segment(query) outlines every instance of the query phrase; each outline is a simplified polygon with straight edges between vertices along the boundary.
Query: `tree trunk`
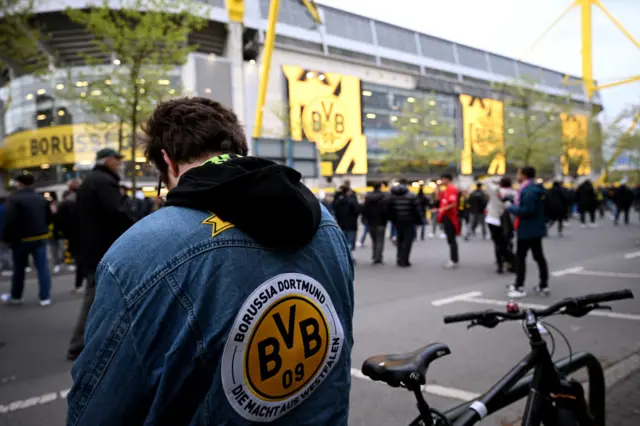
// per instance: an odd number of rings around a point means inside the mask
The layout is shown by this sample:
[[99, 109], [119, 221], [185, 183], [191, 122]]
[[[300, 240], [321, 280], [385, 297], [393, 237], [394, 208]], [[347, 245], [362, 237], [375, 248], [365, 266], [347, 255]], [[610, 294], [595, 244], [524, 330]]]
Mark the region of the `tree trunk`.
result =
[[125, 121], [123, 116], [119, 118], [118, 133], [118, 152], [122, 154], [123, 146], [123, 129]]
[[133, 195], [135, 198], [136, 188], [136, 180], [137, 176], [136, 163], [136, 153], [137, 145], [136, 136], [137, 120], [138, 122], [137, 111], [138, 104], [139, 102], [137, 94], [134, 98], [134, 100], [131, 121], [131, 151], [132, 165], [133, 167], [131, 176], [131, 180]]

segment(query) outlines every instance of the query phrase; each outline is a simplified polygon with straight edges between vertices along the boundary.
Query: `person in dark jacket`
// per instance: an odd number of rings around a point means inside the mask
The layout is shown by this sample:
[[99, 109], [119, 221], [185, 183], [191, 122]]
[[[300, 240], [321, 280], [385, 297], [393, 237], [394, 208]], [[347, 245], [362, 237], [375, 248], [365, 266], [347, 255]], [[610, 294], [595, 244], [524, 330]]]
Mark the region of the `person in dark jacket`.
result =
[[74, 179], [68, 182], [68, 189], [65, 193], [63, 201], [59, 205], [56, 220], [58, 230], [67, 241], [67, 249], [75, 263], [75, 279], [74, 292], [80, 292], [85, 275], [84, 268], [80, 258], [79, 247], [79, 233], [78, 224], [79, 218], [77, 214], [77, 192], [80, 184], [78, 180]]
[[566, 217], [568, 209], [568, 202], [565, 197], [565, 193], [560, 182], [555, 181], [547, 194], [548, 198], [547, 209], [546, 213], [549, 221], [549, 229], [557, 222], [558, 228], [558, 234], [561, 238], [563, 235], [563, 226], [564, 222], [567, 218]]
[[12, 276], [11, 257], [11, 251], [9, 245], [6, 244], [3, 239], [3, 233], [5, 228], [6, 222], [6, 199], [1, 199], [0, 202], [0, 274], [3, 276]]
[[30, 254], [33, 258], [38, 275], [40, 306], [47, 306], [51, 304], [51, 279], [47, 257], [47, 242], [49, 235], [49, 225], [52, 219], [52, 214], [48, 202], [42, 195], [35, 192], [33, 188], [34, 179], [33, 175], [23, 174], [16, 178], [18, 189], [8, 197], [6, 204], [6, 222], [2, 240], [11, 245], [13, 260], [13, 274], [10, 294], [3, 294], [1, 298], [3, 302], [10, 304], [21, 304], [24, 287], [25, 272]]
[[84, 333], [87, 317], [95, 296], [96, 289], [95, 274], [99, 262], [110, 247], [134, 222], [124, 203], [119, 186], [119, 177], [118, 173], [121, 165], [122, 155], [110, 148], [103, 148], [97, 152], [95, 166], [78, 189], [76, 211], [78, 220], [79, 250], [79, 260], [85, 270], [87, 282], [83, 302], [71, 340], [67, 355], [68, 360], [75, 360], [80, 354], [84, 347]]
[[421, 215], [417, 197], [409, 191], [407, 179], [400, 179], [399, 184], [392, 187], [389, 202], [389, 217], [395, 228], [397, 233], [397, 265], [401, 267], [411, 267], [410, 254], [414, 238], [416, 225], [421, 224]]
[[[591, 227], [595, 227], [595, 215], [598, 203], [597, 195], [591, 180], [587, 179], [578, 186], [576, 190], [576, 202], [578, 206], [578, 211], [580, 215], [581, 227], [584, 228], [588, 226]], [[588, 213], [590, 220], [589, 226], [586, 223], [586, 216]]]
[[524, 285], [526, 274], [526, 259], [528, 251], [531, 250], [534, 259], [538, 265], [539, 271], [539, 285], [534, 289], [541, 295], [549, 295], [548, 282], [548, 266], [543, 251], [542, 240], [547, 234], [546, 219], [544, 201], [544, 188], [534, 182], [536, 172], [533, 167], [525, 166], [519, 172], [520, 187], [514, 205], [509, 206], [507, 210], [517, 217], [517, 246], [516, 253], [517, 265], [516, 280], [514, 285], [510, 286], [508, 296], [514, 298], [525, 297]]
[[615, 219], [614, 220], [614, 225], [618, 226], [619, 219], [622, 213], [624, 216], [624, 221], [625, 225], [629, 225], [629, 213], [634, 201], [634, 194], [624, 182], [616, 190], [614, 197], [614, 203], [616, 207]]
[[[426, 213], [431, 207], [431, 202], [428, 196], [424, 192], [424, 187], [425, 186], [421, 185], [418, 190], [417, 197], [418, 206], [420, 211], [421, 218], [420, 233], [420, 239], [423, 240], [425, 239], [425, 232], [427, 224]], [[417, 238], [417, 231], [416, 233], [416, 240]]]
[[487, 206], [488, 199], [487, 195], [483, 189], [482, 183], [478, 183], [475, 190], [471, 192], [468, 199], [470, 219], [470, 225], [467, 232], [467, 237], [471, 232], [475, 237], [477, 225], [481, 226], [483, 240], [486, 239], [485, 214], [485, 210]]
[[386, 226], [388, 219], [388, 200], [386, 195], [381, 190], [381, 183], [375, 183], [373, 192], [368, 193], [365, 198], [362, 210], [362, 215], [367, 224], [368, 224], [373, 246], [372, 251], [372, 259], [374, 264], [383, 264], [383, 254]]
[[350, 183], [346, 181], [339, 192], [337, 193], [333, 203], [333, 208], [336, 221], [347, 239], [351, 251], [355, 250], [356, 244], [358, 224], [358, 218], [360, 214], [360, 206], [356, 194], [350, 187]]

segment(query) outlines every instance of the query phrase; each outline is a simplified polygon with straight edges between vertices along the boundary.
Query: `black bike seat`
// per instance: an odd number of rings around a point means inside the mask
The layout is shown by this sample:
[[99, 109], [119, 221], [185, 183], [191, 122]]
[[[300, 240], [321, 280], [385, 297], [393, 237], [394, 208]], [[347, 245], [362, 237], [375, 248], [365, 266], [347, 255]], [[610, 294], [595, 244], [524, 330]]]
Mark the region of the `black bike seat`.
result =
[[432, 343], [410, 353], [404, 354], [379, 355], [371, 357], [364, 361], [362, 368], [362, 373], [366, 376], [375, 381], [381, 381], [393, 387], [405, 386], [417, 382], [421, 385], [426, 383], [425, 375], [429, 364], [436, 359], [452, 353], [447, 345], [440, 343]]

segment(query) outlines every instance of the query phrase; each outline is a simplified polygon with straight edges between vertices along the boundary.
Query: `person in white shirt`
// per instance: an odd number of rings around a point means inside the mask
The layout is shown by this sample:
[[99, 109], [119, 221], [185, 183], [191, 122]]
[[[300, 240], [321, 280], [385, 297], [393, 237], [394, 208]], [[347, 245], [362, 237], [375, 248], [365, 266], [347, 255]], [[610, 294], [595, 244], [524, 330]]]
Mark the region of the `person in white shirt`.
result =
[[516, 262], [515, 256], [510, 248], [507, 236], [505, 219], [507, 203], [512, 202], [514, 195], [511, 178], [504, 177], [500, 179], [499, 184], [490, 181], [486, 182], [486, 192], [489, 198], [485, 222], [487, 223], [494, 246], [497, 269], [497, 274], [503, 274], [505, 263], [509, 263], [508, 272], [515, 272]]

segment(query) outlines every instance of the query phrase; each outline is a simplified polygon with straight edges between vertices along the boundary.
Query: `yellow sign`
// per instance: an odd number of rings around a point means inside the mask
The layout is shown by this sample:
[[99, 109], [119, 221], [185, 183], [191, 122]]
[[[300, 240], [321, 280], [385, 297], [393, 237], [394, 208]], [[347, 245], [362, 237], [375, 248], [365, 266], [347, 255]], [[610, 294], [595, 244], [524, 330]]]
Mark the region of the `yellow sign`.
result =
[[230, 405], [243, 418], [252, 422], [272, 422], [304, 403], [330, 374], [340, 358], [345, 339], [345, 334], [329, 293], [318, 281], [307, 275], [295, 273], [286, 273], [272, 277], [261, 284], [248, 296], [237, 314], [227, 339], [222, 356], [221, 371], [223, 389]]
[[207, 225], [212, 225], [212, 238], [223, 232], [229, 229], [234, 227], [234, 225], [228, 222], [223, 221], [222, 219], [214, 214], [211, 215], [201, 223]]
[[244, 0], [226, 0], [226, 4], [230, 20], [234, 22], [242, 23], [244, 17], [245, 7]]
[[[586, 115], [570, 115], [566, 113], [561, 113], [562, 129], [564, 154], [561, 158], [564, 175], [570, 174], [569, 165], [570, 162], [579, 162], [577, 170], [577, 175], [587, 175], [591, 173], [590, 160], [590, 155], [588, 145], [588, 129], [589, 121]], [[566, 160], [569, 156], [569, 161]]]
[[[323, 162], [322, 175], [366, 174], [368, 170], [367, 159], [367, 144], [362, 127], [361, 91], [359, 78], [332, 73], [324, 73], [295, 66], [285, 66], [283, 70], [288, 82], [290, 126], [292, 140], [302, 140], [306, 139], [315, 143], [321, 155]], [[323, 163], [330, 163], [331, 167]]]
[[[81, 124], [56, 126], [24, 131], [10, 135], [3, 140], [3, 167], [7, 169], [14, 169], [38, 167], [44, 164], [52, 165], [82, 163], [91, 163], [95, 161], [95, 154], [99, 149], [107, 147], [118, 149], [118, 124], [102, 123], [104, 124]], [[126, 161], [131, 161], [131, 153], [128, 127], [124, 132], [122, 152]], [[139, 149], [135, 155], [139, 158], [144, 157], [143, 149]]]
[[462, 107], [464, 144], [461, 165], [462, 174], [469, 175], [473, 173], [472, 157], [474, 153], [479, 156], [493, 155], [487, 174], [504, 174], [506, 170], [506, 161], [504, 153], [504, 106], [502, 101], [491, 99], [474, 97], [466, 94], [461, 94], [460, 99]]

